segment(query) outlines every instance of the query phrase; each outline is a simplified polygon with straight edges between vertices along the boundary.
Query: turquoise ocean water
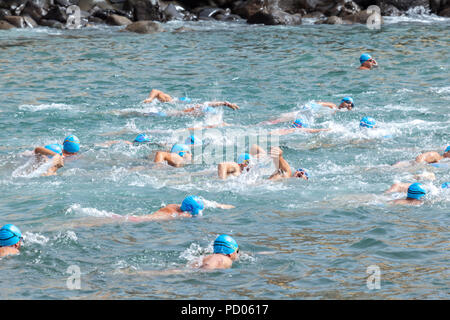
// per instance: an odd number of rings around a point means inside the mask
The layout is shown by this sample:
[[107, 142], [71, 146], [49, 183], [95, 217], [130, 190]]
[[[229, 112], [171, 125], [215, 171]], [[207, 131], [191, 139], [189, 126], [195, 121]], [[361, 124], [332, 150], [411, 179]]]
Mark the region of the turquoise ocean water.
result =
[[[400, 169], [390, 166], [397, 161], [414, 159], [420, 152], [435, 150], [441, 153], [450, 142], [449, 19], [426, 16], [411, 18], [390, 18], [380, 31], [372, 31], [363, 26], [319, 26], [308, 23], [298, 27], [270, 27], [206, 22], [185, 24], [192, 32], [173, 32], [182, 23], [165, 24], [167, 32], [151, 35], [130, 34], [112, 26], [68, 31], [45, 29], [0, 31], [0, 222], [16, 224], [25, 235], [21, 255], [0, 260], [0, 298], [5, 299], [399, 299], [448, 299], [450, 193], [439, 189], [442, 183], [450, 180], [450, 169], [423, 165]], [[167, 148], [188, 134], [182, 129], [224, 121], [232, 125], [209, 132], [205, 139], [211, 145], [230, 144], [244, 133], [252, 135], [253, 129], [271, 130], [289, 127], [289, 122], [270, 126], [258, 123], [299, 111], [301, 106], [315, 100], [335, 102], [350, 94], [356, 103], [353, 112], [323, 113], [315, 117], [313, 127], [332, 129], [318, 134], [298, 133], [279, 137], [286, 160], [294, 167], [305, 167], [311, 174], [310, 181], [269, 182], [266, 178], [273, 170], [270, 161], [264, 162], [246, 175], [221, 182], [217, 177], [217, 163], [197, 163], [184, 168], [154, 167], [151, 158], [156, 150]], [[239, 104], [240, 110], [223, 109], [216, 117], [147, 117], [144, 113], [184, 109], [184, 104], [141, 103], [153, 87], [177, 97], [188, 96], [195, 102], [226, 100]], [[145, 215], [168, 203], [180, 203], [187, 194], [197, 194], [210, 202], [202, 217], [164, 222], [116, 223], [110, 215]], [[36, 166], [31, 153], [34, 147], [60, 141], [70, 133], [81, 139], [81, 155], [67, 161], [54, 177], [40, 177], [46, 165]], [[214, 238], [223, 232], [234, 236], [243, 254], [231, 269], [206, 273], [193, 270], [187, 266], [211, 251]], [[424, 205], [417, 207], [392, 206], [388, 202], [406, 195], [382, 193], [395, 181], [414, 182], [416, 174], [434, 173], [436, 180], [422, 180], [428, 192]], [[100, 145], [109, 140], [132, 140], [139, 132], [146, 132], [154, 143], [138, 146], [117, 144], [108, 148]], [[381, 66], [370, 72], [357, 71], [359, 54], [369, 51]], [[381, 289], [371, 290], [367, 286], [367, 266], [376, 265], [381, 269]], [[67, 289], [68, 267], [76, 264], [81, 270], [81, 290]], [[366, 133], [357, 126], [364, 115], [377, 119], [378, 128]], [[230, 210], [215, 209], [212, 201], [236, 206]]]

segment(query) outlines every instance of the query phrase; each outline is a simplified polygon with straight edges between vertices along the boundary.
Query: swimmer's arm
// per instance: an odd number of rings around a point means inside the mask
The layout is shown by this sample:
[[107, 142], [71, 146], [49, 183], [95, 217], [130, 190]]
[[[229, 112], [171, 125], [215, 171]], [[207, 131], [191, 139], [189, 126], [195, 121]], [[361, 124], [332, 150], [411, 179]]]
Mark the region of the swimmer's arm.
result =
[[266, 151], [262, 148], [256, 144], [253, 144], [250, 150], [250, 155], [258, 157], [266, 155]]
[[[279, 173], [279, 177], [291, 177], [292, 175], [291, 167], [290, 166], [283, 156], [282, 157], [283, 152], [280, 148], [276, 147], [273, 147], [270, 152], [270, 154], [273, 160], [274, 164], [277, 169]], [[268, 178], [270, 179], [274, 179], [278, 178], [277, 172], [270, 177]]]
[[332, 129], [327, 128], [329, 129], [315, 129], [305, 128], [301, 128], [299, 129], [305, 132], [311, 133], [315, 133], [323, 131], [328, 131]]
[[42, 176], [45, 176], [56, 175], [56, 171], [60, 168], [64, 166], [63, 156], [56, 154], [52, 159], [52, 166], [48, 169], [46, 173], [42, 174]]
[[39, 154], [49, 156], [53, 156], [51, 157], [58, 155], [57, 153], [43, 147], [36, 147], [34, 151], [36, 153], [34, 154]]
[[336, 104], [327, 102], [316, 102], [319, 104], [325, 107], [327, 107], [333, 109], [337, 109], [337, 108]]
[[431, 151], [433, 152], [428, 152], [421, 154], [420, 155], [416, 157], [415, 161], [419, 163], [421, 162], [434, 163], [439, 161], [444, 157], [440, 156], [437, 152]]
[[158, 151], [155, 156], [154, 161], [156, 163], [162, 163], [166, 161], [169, 165], [176, 167], [180, 167], [184, 165], [184, 159], [180, 156], [174, 153], [166, 152], [162, 151]]
[[129, 141], [123, 140], [111, 140], [113, 141], [108, 141], [97, 145], [99, 146], [106, 147], [110, 147], [111, 145], [120, 143], [124, 143], [132, 145], [133, 143]]
[[271, 131], [270, 134], [277, 135], [286, 135], [294, 132], [298, 129], [296, 128], [291, 128], [289, 129], [282, 129]]
[[226, 162], [224, 163], [220, 163], [218, 166], [218, 174], [219, 178], [224, 179], [226, 179], [229, 175], [233, 174], [234, 175], [238, 175], [239, 169], [239, 165], [236, 163], [230, 162]]
[[403, 192], [407, 192], [409, 187], [412, 184], [410, 183], [394, 183], [389, 189], [384, 192], [386, 193]]
[[150, 93], [148, 98], [143, 101], [144, 103], [148, 103], [152, 102], [155, 98], [159, 100], [161, 102], [169, 102], [173, 100], [173, 98], [169, 95], [161, 91], [156, 89], [152, 89], [152, 90]]
[[239, 107], [237, 104], [231, 103], [227, 101], [211, 101], [204, 104], [208, 104], [206, 105], [213, 107], [225, 106], [231, 108], [232, 110], [236, 110], [240, 108]]
[[[205, 126], [201, 127], [193, 127], [187, 128], [187, 130], [192, 131], [205, 129], [212, 128], [227, 126], [231, 126], [232, 125], [224, 122], [222, 122], [222, 123], [210, 125]], [[183, 130], [184, 132], [184, 129]]]

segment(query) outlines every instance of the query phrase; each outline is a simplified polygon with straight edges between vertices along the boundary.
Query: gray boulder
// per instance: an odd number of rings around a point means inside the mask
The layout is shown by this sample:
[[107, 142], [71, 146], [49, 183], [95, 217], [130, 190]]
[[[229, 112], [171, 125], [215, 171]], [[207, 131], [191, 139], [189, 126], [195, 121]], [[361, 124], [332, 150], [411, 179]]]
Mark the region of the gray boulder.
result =
[[280, 10], [273, 10], [269, 12], [264, 10], [265, 11], [260, 11], [256, 13], [248, 18], [247, 23], [252, 24], [276, 25], [301, 25], [302, 21], [301, 15], [297, 14], [292, 15]]
[[35, 20], [28, 16], [23, 16], [24, 21], [25, 25], [29, 28], [34, 28], [38, 27], [38, 25]]
[[39, 25], [53, 28], [62, 29], [66, 26], [60, 22], [56, 20], [52, 20], [42, 19], [39, 21]]
[[131, 32], [133, 32], [143, 34], [148, 34], [160, 32], [163, 32], [164, 30], [160, 24], [160, 23], [152, 21], [137, 21], [127, 26], [124, 30]]
[[160, 8], [158, 0], [127, 0], [124, 6], [124, 10], [132, 12], [134, 17], [134, 21], [164, 21], [165, 19], [164, 15]]
[[57, 6], [52, 6], [54, 7], [51, 7], [47, 14], [43, 17], [42, 18], [46, 20], [55, 20], [65, 24], [67, 20], [67, 17], [66, 8], [61, 7]]
[[25, 22], [23, 18], [24, 17], [18, 16], [5, 16], [3, 19], [9, 23], [17, 28], [25, 28], [26, 26]]

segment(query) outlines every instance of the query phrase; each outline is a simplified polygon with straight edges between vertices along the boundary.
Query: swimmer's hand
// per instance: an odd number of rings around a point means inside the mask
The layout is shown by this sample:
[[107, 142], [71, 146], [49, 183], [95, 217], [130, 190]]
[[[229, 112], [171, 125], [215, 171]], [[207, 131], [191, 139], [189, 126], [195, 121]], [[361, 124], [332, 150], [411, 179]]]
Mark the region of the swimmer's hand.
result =
[[227, 101], [224, 102], [225, 106], [226, 106], [234, 110], [240, 109], [238, 105], [233, 103], [231, 103]]
[[143, 103], [151, 103], [153, 100], [154, 99], [148, 98], [144, 100]]
[[226, 204], [216, 204], [217, 208], [224, 209], [231, 209], [235, 208], [235, 206]]

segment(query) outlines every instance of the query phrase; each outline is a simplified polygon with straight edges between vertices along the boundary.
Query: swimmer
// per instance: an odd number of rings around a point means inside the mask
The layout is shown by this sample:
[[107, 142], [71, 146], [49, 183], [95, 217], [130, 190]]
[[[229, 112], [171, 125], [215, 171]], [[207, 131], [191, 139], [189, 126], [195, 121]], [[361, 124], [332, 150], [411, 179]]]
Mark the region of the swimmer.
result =
[[239, 252], [239, 247], [237, 243], [231, 236], [224, 234], [217, 236], [214, 242], [214, 253], [210, 255], [205, 256], [202, 260], [200, 268], [205, 270], [222, 269], [226, 269], [230, 268], [235, 260], [237, 260]]
[[362, 70], [370, 70], [373, 68], [378, 66], [377, 62], [368, 54], [362, 54], [360, 57], [360, 62], [361, 64], [359, 68], [357, 69]]
[[55, 175], [58, 169], [64, 166], [64, 158], [74, 155], [78, 153], [80, 149], [80, 142], [78, 138], [73, 135], [69, 135], [63, 140], [63, 145], [57, 144], [53, 144], [47, 145], [43, 147], [36, 147], [34, 151], [36, 155], [41, 156], [47, 161], [51, 158], [53, 162], [52, 165], [47, 171], [44, 175]]
[[[172, 220], [178, 218], [190, 218], [195, 216], [202, 215], [205, 205], [204, 201], [200, 197], [191, 195], [185, 198], [181, 204], [169, 204], [166, 206], [151, 214], [146, 215], [142, 216], [128, 216], [124, 217], [119, 215], [115, 215], [114, 217], [123, 219], [124, 218], [128, 221], [134, 222], [153, 221]], [[234, 206], [225, 204], [214, 203], [215, 207], [223, 209], [230, 209], [235, 208]]]
[[[423, 187], [421, 183], [414, 183], [409, 185], [407, 189], [407, 195], [406, 199], [401, 199], [390, 201], [392, 203], [396, 205], [419, 205], [423, 204], [423, 200], [419, 200], [426, 195], [426, 191]], [[398, 189], [400, 190], [404, 190], [404, 185], [403, 185]]]
[[282, 157], [283, 152], [280, 148], [276, 147], [272, 147], [270, 151], [270, 155], [277, 170], [268, 178], [271, 180], [277, 180], [285, 178], [300, 178], [305, 180], [309, 180], [309, 175], [304, 168], [297, 169], [293, 174], [290, 166], [286, 160]]
[[271, 134], [280, 135], [284, 135], [292, 133], [302, 131], [300, 132], [313, 133], [317, 133], [323, 131], [328, 131], [332, 129], [327, 128], [321, 129], [317, 129], [309, 128], [309, 125], [305, 120], [298, 118], [292, 124], [290, 129], [282, 129], [276, 130], [271, 132]]
[[219, 164], [218, 167], [218, 175], [220, 179], [225, 179], [230, 176], [237, 176], [241, 175], [244, 171], [248, 171], [250, 168], [249, 166], [253, 160], [251, 155], [247, 153], [244, 153], [238, 156], [237, 162], [224, 162]]
[[0, 230], [0, 258], [9, 255], [15, 255], [20, 253], [19, 250], [21, 246], [22, 242], [22, 234], [20, 230], [15, 226], [11, 224], [5, 224]]
[[170, 165], [174, 167], [181, 167], [192, 160], [192, 158], [189, 146], [182, 144], [174, 144], [170, 152], [162, 151], [157, 151], [155, 155], [154, 162], [157, 163], [161, 163], [166, 162]]
[[[427, 164], [437, 163], [442, 160], [448, 158], [450, 158], [450, 146], [449, 144], [442, 155], [442, 157], [438, 152], [434, 151], [426, 152], [419, 155], [416, 158], [412, 163], [412, 164], [417, 163], [429, 163]], [[401, 161], [394, 164], [392, 165], [395, 167], [400, 167], [411, 164], [411, 162], [409, 161]]]
[[123, 140], [118, 140], [108, 141], [104, 143], [100, 144], [100, 146], [108, 147], [114, 144], [123, 143], [131, 145], [138, 144], [147, 143], [151, 141], [149, 137], [144, 133], [140, 133], [142, 134], [137, 135], [135, 139], [133, 141]]
[[343, 109], [352, 110], [354, 107], [354, 101], [352, 97], [347, 96], [343, 98], [338, 106], [336, 104], [329, 102], [324, 102], [320, 101], [316, 102], [312, 102], [311, 104], [304, 105], [300, 111], [292, 112], [283, 114], [280, 118], [273, 120], [265, 121], [258, 124], [259, 125], [269, 125], [292, 121], [293, 118], [297, 117], [301, 117], [300, 114], [303, 111], [310, 113], [316, 111], [322, 107], [339, 110]]
[[[229, 109], [235, 110], [239, 109], [239, 105], [226, 101], [209, 101], [211, 102], [206, 102], [202, 104], [197, 104], [192, 107], [183, 110], [179, 112], [173, 112], [169, 115], [178, 115], [186, 113], [202, 114], [209, 113], [216, 113], [215, 107], [225, 106], [231, 108]], [[148, 98], [143, 101], [145, 103], [149, 103], [156, 99], [162, 102], [170, 102], [174, 101], [174, 98], [167, 94], [159, 90], [153, 89], [150, 93]], [[189, 98], [184, 97], [179, 99], [181, 101], [190, 102]], [[158, 114], [163, 116], [168, 114], [163, 112]]]

